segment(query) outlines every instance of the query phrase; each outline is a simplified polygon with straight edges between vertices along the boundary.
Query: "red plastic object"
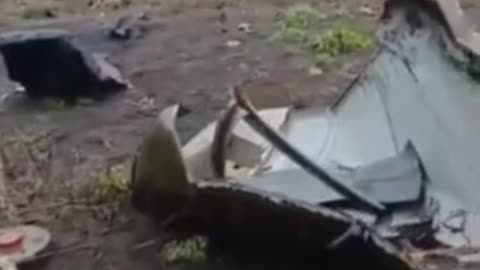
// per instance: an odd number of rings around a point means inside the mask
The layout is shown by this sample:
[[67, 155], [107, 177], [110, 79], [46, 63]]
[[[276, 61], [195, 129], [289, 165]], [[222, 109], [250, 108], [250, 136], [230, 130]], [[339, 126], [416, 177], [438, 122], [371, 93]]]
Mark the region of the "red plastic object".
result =
[[16, 232], [12, 231], [13, 232], [6, 232], [2, 234], [0, 234], [0, 253], [6, 254], [10, 253], [14, 253], [18, 251], [22, 248], [22, 244], [24, 239], [24, 235], [20, 232]]

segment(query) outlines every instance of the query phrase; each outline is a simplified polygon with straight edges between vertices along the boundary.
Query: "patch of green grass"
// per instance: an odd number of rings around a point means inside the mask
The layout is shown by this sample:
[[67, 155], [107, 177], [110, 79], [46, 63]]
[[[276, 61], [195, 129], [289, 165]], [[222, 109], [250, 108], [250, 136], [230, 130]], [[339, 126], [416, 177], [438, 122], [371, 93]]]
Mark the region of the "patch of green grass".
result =
[[57, 15], [53, 8], [46, 6], [28, 6], [23, 10], [22, 14], [22, 18], [30, 20], [42, 19], [53, 18], [57, 17]]
[[303, 44], [307, 41], [309, 33], [310, 28], [317, 24], [322, 18], [321, 13], [312, 6], [308, 4], [304, 3], [300, 3], [293, 6], [287, 9], [282, 15], [278, 23], [278, 29], [273, 36], [274, 40], [278, 40], [289, 43], [294, 44]]
[[314, 62], [317, 67], [325, 68], [335, 63], [337, 58], [344, 55], [347, 55], [371, 48], [372, 41], [370, 36], [362, 32], [353, 29], [353, 28], [345, 26], [339, 26], [333, 28], [322, 34], [317, 34], [310, 38], [309, 43], [309, 47], [314, 57]]
[[363, 32], [355, 30], [354, 27], [349, 27], [346, 23], [341, 25], [337, 23], [328, 30], [324, 32], [318, 29], [324, 29], [329, 22], [325, 20], [327, 16], [321, 14], [316, 8], [308, 4], [297, 4], [285, 10], [278, 23], [278, 28], [273, 36], [274, 40], [277, 40], [302, 48], [310, 53], [313, 59], [313, 63], [320, 68], [326, 68], [337, 62], [338, 57], [361, 51], [368, 48], [372, 45], [371, 37]]
[[164, 247], [162, 251], [162, 257], [165, 263], [169, 265], [178, 264], [188, 264], [201, 262], [206, 260], [207, 256], [207, 242], [205, 238], [199, 237], [195, 237], [186, 240], [180, 241], [174, 241], [167, 243]]
[[316, 24], [322, 18], [322, 14], [316, 9], [312, 5], [305, 3], [299, 3], [287, 9], [283, 16], [282, 23], [284, 27], [289, 28], [304, 29], [304, 30], [309, 28]]
[[327, 32], [316, 36], [310, 39], [310, 46], [312, 50], [316, 55], [320, 54], [325, 55], [332, 57], [336, 57], [360, 51], [369, 48], [371, 45], [371, 38], [367, 35], [361, 32], [345, 26], [340, 26], [327, 31]]
[[314, 66], [315, 66], [321, 69], [326, 69], [333, 65], [336, 61], [335, 57], [329, 56], [331, 55], [325, 54], [320, 53], [318, 54], [314, 54], [313, 57]]
[[291, 44], [304, 44], [308, 39], [308, 35], [307, 31], [300, 29], [294, 28], [282, 27], [274, 34], [273, 39], [278, 40]]
[[120, 200], [126, 196], [130, 193], [129, 176], [125, 167], [121, 165], [117, 165], [106, 170], [102, 172], [97, 176], [96, 189], [96, 194], [98, 199], [103, 202], [115, 202]]

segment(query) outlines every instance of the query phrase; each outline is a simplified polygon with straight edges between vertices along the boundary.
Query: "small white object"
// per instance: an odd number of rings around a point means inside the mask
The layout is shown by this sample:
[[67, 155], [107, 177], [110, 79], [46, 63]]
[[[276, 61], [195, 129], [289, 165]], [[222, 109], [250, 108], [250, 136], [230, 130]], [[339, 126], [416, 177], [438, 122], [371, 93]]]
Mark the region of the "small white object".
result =
[[319, 76], [324, 74], [323, 70], [315, 66], [313, 66], [309, 68], [308, 72], [310, 76]]
[[366, 6], [361, 6], [363, 7], [360, 7], [359, 11], [360, 13], [368, 16], [372, 16], [375, 15], [374, 11], [370, 8]]
[[42, 228], [35, 226], [29, 226], [20, 226], [4, 228], [0, 228], [0, 235], [3, 235], [13, 233], [21, 233], [22, 237], [21, 243], [21, 247], [18, 251], [14, 252], [10, 252], [7, 254], [0, 253], [0, 261], [1, 259], [0, 267], [2, 270], [7, 269], [16, 269], [15, 265], [20, 263], [24, 263], [29, 261], [33, 259], [38, 253], [47, 247], [51, 240], [51, 236], [49, 232]]
[[22, 85], [18, 83], [14, 83], [13, 85], [14, 89], [15, 92], [22, 93], [26, 91], [25, 87]]
[[233, 48], [235, 47], [239, 47], [241, 44], [242, 43], [238, 40], [230, 40], [228, 41], [227, 42], [227, 47]]
[[245, 22], [243, 22], [238, 25], [238, 30], [242, 32], [248, 33], [252, 31], [252, 28], [250, 24]]

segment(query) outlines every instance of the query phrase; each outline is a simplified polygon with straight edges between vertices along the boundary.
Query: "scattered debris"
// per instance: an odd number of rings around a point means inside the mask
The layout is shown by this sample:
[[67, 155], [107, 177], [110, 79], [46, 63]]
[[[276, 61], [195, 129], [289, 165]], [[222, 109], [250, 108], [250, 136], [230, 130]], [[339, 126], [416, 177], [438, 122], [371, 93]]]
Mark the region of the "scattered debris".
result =
[[311, 77], [312, 76], [319, 76], [324, 74], [324, 71], [320, 68], [317, 66], [313, 66], [308, 69], [308, 72]]
[[361, 8], [360, 6], [359, 12], [364, 15], [369, 16], [374, 16], [375, 14], [374, 10], [367, 6], [362, 6]]
[[91, 53], [82, 47], [67, 31], [56, 29], [40, 29], [36, 30], [7, 32], [0, 34], [0, 52], [4, 58], [9, 77], [12, 81], [16, 81], [24, 86], [29, 97], [36, 99], [47, 97], [57, 97], [63, 99], [70, 104], [74, 104], [78, 98], [88, 98], [101, 99], [112, 93], [127, 89], [129, 85], [121, 76], [118, 70], [107, 62], [104, 57]]
[[237, 40], [228, 40], [226, 44], [227, 46], [228, 47], [233, 48], [241, 46], [242, 42], [241, 44], [241, 41]]
[[[212, 242], [228, 242], [251, 251], [270, 251], [278, 256], [299, 255], [316, 259], [322, 254], [339, 269], [346, 265], [369, 269], [462, 269], [479, 267], [480, 235], [476, 229], [480, 223], [478, 189], [480, 149], [474, 145], [479, 130], [473, 116], [479, 115], [478, 96], [470, 89], [477, 89], [480, 57], [479, 35], [470, 28], [462, 13], [457, 12], [457, 3], [451, 0], [387, 0], [378, 33], [379, 53], [375, 54], [364, 70], [329, 109], [311, 106], [299, 110], [291, 105], [254, 106], [256, 101], [236, 87], [230, 106], [221, 118], [208, 126], [180, 149], [174, 123], [179, 109], [175, 107], [167, 108], [161, 115], [152, 135], [148, 136], [134, 163], [132, 178], [132, 204], [154, 221], [169, 220], [170, 229], [205, 235]], [[369, 46], [369, 41], [342, 28], [327, 33], [313, 45], [320, 53], [333, 56]], [[300, 25], [310, 24], [310, 17], [303, 16]], [[167, 160], [165, 152], [172, 153]]]
[[49, 232], [42, 228], [34, 226], [16, 226], [18, 227], [2, 228], [0, 230], [0, 265], [1, 269], [10, 269], [12, 270], [17, 269], [17, 264], [29, 262], [33, 260], [37, 254], [45, 249], [50, 244], [51, 236]]
[[[176, 217], [168, 228], [173, 231], [179, 223], [183, 219], [188, 220], [188, 227], [199, 233], [209, 235], [209, 241], [235, 238], [234, 245], [265, 252], [270, 250], [277, 255], [286, 256], [299, 253], [310, 259], [318, 259], [318, 252], [328, 249], [334, 239], [342, 235], [353, 226], [359, 227], [352, 232], [359, 232], [344, 239], [337, 248], [327, 251], [332, 254], [331, 262], [358, 264], [374, 267], [384, 266], [389, 269], [408, 269], [408, 263], [401, 258], [393, 245], [375, 233], [374, 229], [363, 223], [356, 221], [348, 215], [320, 206], [316, 206], [292, 199], [282, 194], [267, 192], [241, 184], [241, 182], [219, 181], [212, 182], [191, 178], [186, 170], [190, 161], [185, 164], [182, 157], [176, 154], [167, 159], [159, 159], [159, 148], [164, 154], [166, 148], [172, 148], [170, 153], [176, 153], [180, 150], [177, 136], [171, 122], [175, 119], [175, 107], [167, 109], [162, 113], [154, 133], [146, 140], [141, 152], [134, 163], [132, 178], [133, 205], [143, 213], [159, 221]], [[346, 252], [351, 248], [362, 252]], [[284, 217], [290, 217], [291, 222], [285, 222]], [[367, 260], [375, 255], [378, 260]], [[298, 232], [298, 228], [302, 228], [302, 233]], [[254, 235], [249, 232], [256, 231]], [[276, 232], [282, 232], [280, 236]], [[154, 168], [165, 168], [160, 170]]]
[[114, 26], [109, 33], [110, 38], [117, 40], [128, 40], [139, 37], [145, 33], [146, 29], [143, 23], [149, 19], [145, 12], [134, 12], [123, 16], [119, 18]]
[[245, 22], [238, 24], [238, 30], [242, 32], [249, 33], [253, 30], [252, 29], [251, 24]]
[[132, 2], [132, 0], [89, 0], [87, 4], [90, 9], [95, 10], [118, 10], [118, 9], [130, 6]]

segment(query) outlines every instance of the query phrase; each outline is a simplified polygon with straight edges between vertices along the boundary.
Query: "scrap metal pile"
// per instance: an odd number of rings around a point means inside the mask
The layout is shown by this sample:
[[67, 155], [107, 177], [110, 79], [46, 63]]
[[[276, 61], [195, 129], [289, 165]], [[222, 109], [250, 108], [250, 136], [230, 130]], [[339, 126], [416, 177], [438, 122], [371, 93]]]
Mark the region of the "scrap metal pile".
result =
[[170, 107], [161, 114], [157, 126], [147, 139], [135, 161], [132, 178], [132, 202], [140, 211], [175, 230], [203, 233], [214, 239], [227, 239], [236, 244], [278, 253], [286, 251], [319, 258], [377, 269], [460, 269], [480, 267], [480, 234], [474, 229], [480, 227], [480, 198], [477, 194], [480, 189], [480, 145], [475, 138], [480, 138], [480, 127], [476, 118], [480, 113], [480, 37], [466, 19], [456, 0], [387, 0], [378, 31], [378, 50], [364, 70], [334, 105], [326, 109], [322, 107], [295, 108], [275, 106], [253, 108], [258, 102], [238, 89], [232, 89], [233, 101], [220, 120], [209, 125], [181, 148], [175, 130], [176, 107]]

